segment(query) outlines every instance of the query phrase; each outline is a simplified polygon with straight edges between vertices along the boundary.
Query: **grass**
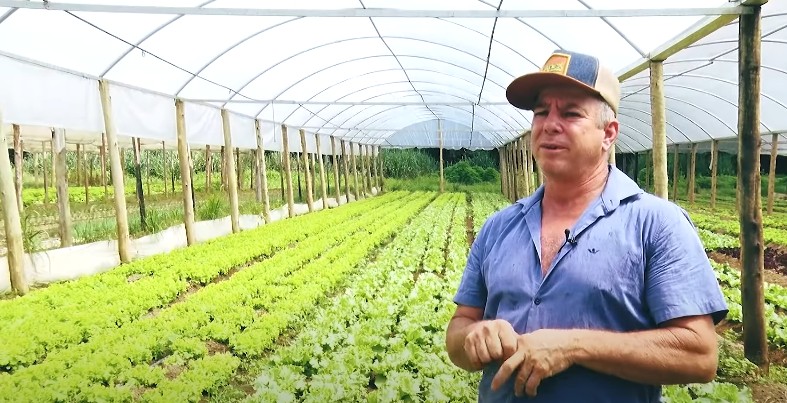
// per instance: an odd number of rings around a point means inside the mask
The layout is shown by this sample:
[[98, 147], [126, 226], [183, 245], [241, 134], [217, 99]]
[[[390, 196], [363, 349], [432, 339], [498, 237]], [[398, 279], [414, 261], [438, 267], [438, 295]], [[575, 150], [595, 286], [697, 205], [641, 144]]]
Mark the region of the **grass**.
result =
[[[431, 175], [424, 175], [411, 179], [385, 178], [385, 191], [391, 191], [403, 190], [412, 191], [439, 191], [439, 176], [435, 174]], [[466, 185], [446, 182], [444, 191], [451, 192], [500, 192], [500, 182], [487, 182], [470, 185]]]

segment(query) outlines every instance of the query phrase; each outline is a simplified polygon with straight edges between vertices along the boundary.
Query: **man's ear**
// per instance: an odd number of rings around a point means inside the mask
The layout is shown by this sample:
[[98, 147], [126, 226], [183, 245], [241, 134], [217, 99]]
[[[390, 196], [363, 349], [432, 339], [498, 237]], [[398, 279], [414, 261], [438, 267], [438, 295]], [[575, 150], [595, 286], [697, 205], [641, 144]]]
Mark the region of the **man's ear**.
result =
[[619, 123], [616, 119], [612, 119], [604, 128], [604, 137], [602, 145], [604, 151], [608, 151], [617, 138], [619, 133]]

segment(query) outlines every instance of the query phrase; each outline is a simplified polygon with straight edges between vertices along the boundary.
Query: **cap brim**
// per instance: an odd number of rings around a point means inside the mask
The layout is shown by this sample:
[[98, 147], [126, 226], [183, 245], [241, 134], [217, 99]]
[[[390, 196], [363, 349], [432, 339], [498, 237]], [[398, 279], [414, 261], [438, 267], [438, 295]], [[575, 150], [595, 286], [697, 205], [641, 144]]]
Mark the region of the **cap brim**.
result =
[[597, 90], [577, 80], [567, 76], [559, 74], [546, 72], [536, 72], [521, 76], [512, 81], [507, 88], [506, 92], [506, 96], [510, 104], [520, 109], [531, 110], [534, 108], [539, 94], [544, 88], [552, 86], [572, 86], [583, 89], [593, 94], [601, 95]]

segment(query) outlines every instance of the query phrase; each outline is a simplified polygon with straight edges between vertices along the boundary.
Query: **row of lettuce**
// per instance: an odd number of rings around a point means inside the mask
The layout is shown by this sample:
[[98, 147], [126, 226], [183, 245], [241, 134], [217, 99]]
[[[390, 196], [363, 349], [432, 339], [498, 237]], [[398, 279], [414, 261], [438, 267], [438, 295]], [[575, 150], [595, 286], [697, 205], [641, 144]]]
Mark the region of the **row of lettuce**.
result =
[[[58, 284], [20, 299], [0, 302], [0, 401], [199, 401], [219, 393], [237, 374], [243, 360], [265, 361], [248, 401], [475, 401], [478, 376], [455, 369], [443, 350], [444, 327], [454, 310], [450, 301], [465, 264], [469, 235], [474, 235], [489, 215], [510, 203], [497, 194], [443, 194], [394, 192], [343, 206], [338, 209], [309, 214], [126, 265], [114, 271], [73, 282]], [[749, 389], [726, 383], [665, 387], [665, 401], [747, 401], [752, 398]], [[730, 318], [736, 320], [736, 270], [714, 264], [732, 309]], [[768, 286], [769, 313], [779, 318], [787, 303], [783, 287]], [[703, 242], [731, 246], [738, 239], [702, 229]], [[783, 319], [772, 319], [771, 341], [784, 345]], [[468, 218], [472, 218], [472, 232], [467, 229]]]

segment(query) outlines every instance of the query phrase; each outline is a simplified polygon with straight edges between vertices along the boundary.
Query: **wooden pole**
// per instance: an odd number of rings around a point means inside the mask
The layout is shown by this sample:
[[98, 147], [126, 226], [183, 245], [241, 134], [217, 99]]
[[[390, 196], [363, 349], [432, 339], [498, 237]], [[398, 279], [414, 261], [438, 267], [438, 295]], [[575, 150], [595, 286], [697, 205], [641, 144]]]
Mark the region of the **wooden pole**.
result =
[[372, 175], [371, 173], [372, 169], [370, 148], [368, 144], [363, 146], [364, 156], [363, 163], [364, 161], [365, 174], [365, 178], [364, 182], [366, 183], [366, 190], [371, 197], [372, 191]]
[[522, 160], [522, 167], [524, 182], [524, 190], [526, 196], [532, 193], [531, 184], [531, 179], [528, 174], [528, 147], [527, 147], [529, 135], [527, 134], [520, 137], [520, 153]]
[[101, 169], [101, 177], [102, 185], [104, 188], [104, 198], [105, 200], [109, 198], [108, 189], [108, 184], [106, 176], [107, 164], [106, 165], [107, 154], [106, 149], [107, 151], [107, 143], [106, 134], [102, 132], [102, 143], [100, 151]]
[[178, 149], [179, 165], [181, 177], [182, 192], [184, 212], [184, 224], [188, 246], [193, 245], [196, 241], [194, 233], [194, 202], [192, 188], [192, 182], [190, 160], [190, 152], [186, 134], [185, 119], [185, 108], [182, 99], [176, 99], [176, 122]]
[[228, 171], [236, 175], [236, 182], [235, 180], [236, 188], [236, 194], [242, 187], [242, 173], [243, 171], [240, 156], [240, 151], [238, 147], [235, 148], [235, 159], [234, 170]]
[[353, 143], [348, 142], [350, 149], [350, 156], [352, 168], [352, 172], [354, 179], [354, 195], [356, 200], [360, 199], [362, 196], [359, 190], [359, 185], [358, 176], [355, 153]]
[[306, 187], [306, 194], [308, 210], [310, 212], [314, 211], [313, 200], [313, 193], [312, 180], [309, 163], [309, 155], [307, 149], [305, 133], [304, 129], [299, 129], [300, 138], [301, 144], [301, 155], [303, 160], [305, 177]]
[[650, 61], [650, 90], [653, 139], [653, 159], [655, 195], [662, 198], [667, 199], [668, 195], [667, 156], [666, 133], [666, 112], [664, 100], [663, 85], [663, 66], [662, 61]]
[[15, 195], [20, 216], [23, 215], [24, 207], [22, 195], [23, 187], [23, 170], [24, 166], [23, 155], [23, 148], [20, 131], [20, 127], [17, 123], [12, 125], [13, 134], [14, 156], [14, 173]]
[[[162, 141], [162, 172], [163, 188], [165, 196], [168, 196], [168, 190], [167, 183], [168, 171], [167, 156], [166, 145], [164, 141]], [[173, 191], [174, 194], [174, 188]]]
[[81, 184], [81, 163], [80, 165], [81, 157], [81, 146], [78, 142], [76, 146], [75, 168], [75, 182], [77, 186]]
[[609, 152], [609, 163], [613, 166], [617, 166], [616, 161], [616, 145], [617, 144], [613, 143], [610, 148], [608, 152]]
[[240, 231], [239, 220], [238, 185], [238, 176], [236, 176], [236, 160], [239, 159], [239, 152], [236, 148], [235, 160], [232, 154], [233, 147], [232, 143], [229, 113], [228, 109], [221, 109], [222, 122], [224, 139], [224, 146], [226, 150], [226, 171], [228, 182], [227, 186], [230, 205], [231, 225], [232, 232], [236, 233]]
[[322, 208], [324, 209], [328, 208], [327, 200], [328, 196], [327, 186], [327, 177], [321, 151], [319, 134], [315, 133], [316, 149], [316, 157], [319, 158], [319, 165], [321, 182], [322, 200]]
[[718, 158], [719, 140], [713, 140], [711, 144], [711, 195], [710, 206], [712, 210], [715, 210], [717, 194], [717, 178]]
[[341, 153], [341, 157], [344, 170], [344, 187], [346, 199], [346, 202], [349, 203], [350, 191], [349, 180], [350, 176], [349, 171], [349, 163], [347, 158], [346, 145], [345, 140], [341, 139], [340, 141]]
[[743, 6], [753, 13], [739, 15], [739, 45], [738, 58], [739, 62], [738, 159], [738, 185], [740, 197], [740, 217], [741, 265], [742, 273], [741, 290], [743, 322], [744, 355], [767, 374], [769, 368], [763, 283], [764, 261], [759, 162], [761, 141], [759, 129], [760, 121], [761, 13], [761, 6]]
[[334, 136], [330, 136], [331, 143], [332, 163], [333, 172], [335, 185], [334, 189], [337, 206], [340, 204], [340, 193], [341, 195], [339, 176], [338, 161], [338, 157], [336, 149], [336, 142]]
[[49, 189], [48, 176], [47, 172], [48, 172], [46, 164], [45, 165], [46, 159], [46, 148], [47, 142], [42, 142], [43, 157], [42, 166], [43, 179], [44, 193], [44, 203], [45, 205], [49, 203]]
[[123, 167], [113, 117], [108, 82], [103, 79], [99, 81], [99, 88], [102, 106], [107, 146], [110, 163], [110, 174], [113, 187], [118, 244], [118, 251], [121, 263], [127, 263], [131, 261], [132, 257], [131, 253], [128, 220], [125, 195]]
[[444, 144], [442, 122], [442, 120], [438, 119], [438, 126], [439, 148], [439, 171], [440, 177], [439, 190], [442, 194], [445, 190], [444, 164], [443, 150]]
[[372, 187], [375, 188], [376, 192], [379, 193], [378, 173], [376, 161], [376, 147], [372, 145], [373, 146], [369, 146], [369, 159], [371, 174]]
[[367, 175], [366, 156], [365, 149], [364, 145], [359, 143], [358, 146], [358, 154], [360, 177], [361, 192], [365, 197], [369, 197], [369, 193], [367, 189]]
[[212, 159], [212, 154], [209, 143], [205, 148], [205, 189], [206, 193], [211, 193], [212, 165], [213, 164]]
[[384, 180], [385, 180], [384, 173], [384, 159], [382, 151], [382, 147], [378, 146], [378, 155], [377, 160], [378, 158], [379, 168], [380, 192], [383, 192], [385, 187]]
[[290, 164], [290, 157], [287, 131], [287, 127], [283, 124], [281, 125], [283, 148], [283, 152], [282, 156], [283, 164], [282, 166], [286, 177], [287, 197], [288, 213], [289, 217], [293, 217], [294, 215], [293, 187], [292, 182], [292, 178]]
[[73, 230], [69, 199], [67, 177], [66, 152], [65, 133], [64, 129], [56, 129], [53, 135], [55, 147], [56, 187], [58, 208], [59, 230], [60, 241], [61, 247], [73, 246]]
[[507, 187], [506, 174], [505, 159], [503, 149], [502, 147], [497, 147], [499, 162], [499, 169], [501, 182], [500, 185], [500, 190], [503, 195], [507, 197], [507, 190], [506, 185]]
[[673, 184], [673, 191], [672, 198], [674, 202], [677, 202], [679, 175], [679, 166], [680, 162], [679, 153], [679, 147], [676, 143], [674, 146], [673, 161], [673, 178], [672, 176]]
[[29, 293], [29, 288], [25, 279], [23, 259], [24, 253], [24, 247], [22, 235], [22, 228], [16, 191], [14, 184], [14, 176], [11, 170], [11, 162], [7, 151], [8, 147], [7, 134], [4, 127], [2, 114], [0, 112], [0, 145], [4, 150], [0, 155], [0, 198], [2, 202], [3, 218], [7, 249], [7, 260], [9, 268], [10, 280], [12, 291], [20, 296]]
[[258, 177], [260, 179], [262, 191], [260, 192], [262, 197], [263, 207], [263, 217], [266, 223], [270, 223], [270, 201], [268, 188], [267, 173], [264, 144], [259, 121], [255, 119], [255, 128], [258, 146], [257, 148], [258, 170], [260, 171]]
[[144, 232], [147, 228], [145, 202], [140, 161], [141, 144], [138, 138], [132, 138], [132, 146], [134, 159], [135, 177], [136, 191], [139, 207], [141, 227]]
[[690, 205], [693, 205], [695, 201], [695, 193], [696, 171], [696, 156], [698, 147], [698, 143], [692, 143], [691, 148], [691, 157], [689, 170], [688, 191], [688, 198]]
[[778, 155], [778, 140], [779, 136], [776, 132], [772, 134], [771, 149], [769, 171], [768, 191], [767, 202], [767, 214], [770, 215], [773, 213], [774, 198], [775, 188], [775, 182], [776, 166]]

